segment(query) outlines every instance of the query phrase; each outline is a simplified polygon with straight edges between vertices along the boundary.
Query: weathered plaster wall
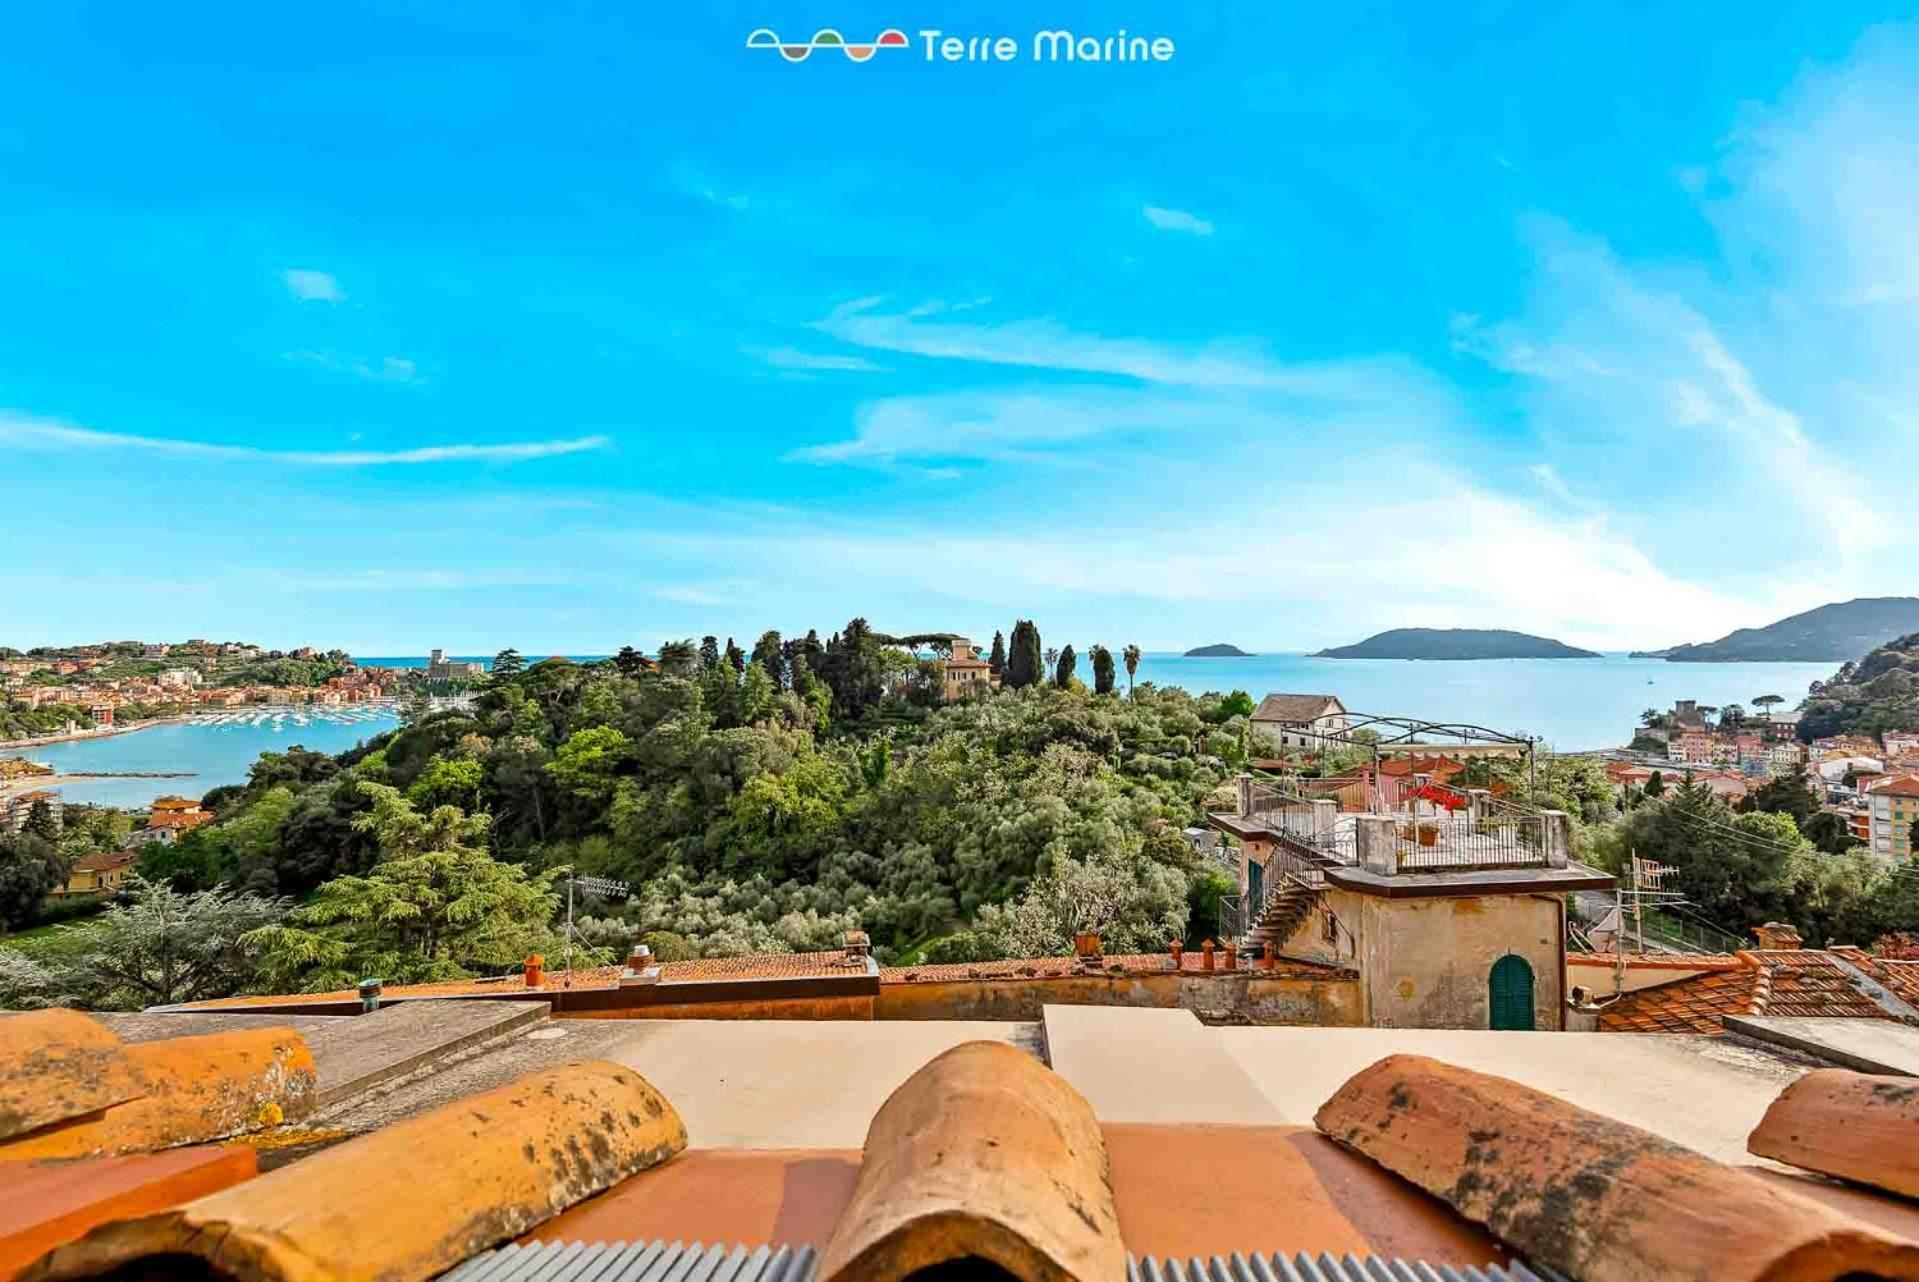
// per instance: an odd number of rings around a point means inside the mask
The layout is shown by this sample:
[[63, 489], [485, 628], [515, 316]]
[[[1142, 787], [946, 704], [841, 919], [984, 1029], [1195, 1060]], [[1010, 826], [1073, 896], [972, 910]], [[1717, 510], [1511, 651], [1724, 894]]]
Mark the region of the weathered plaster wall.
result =
[[1668, 984], [1727, 968], [1723, 965], [1703, 966], [1687, 966], [1679, 956], [1669, 960], [1661, 958], [1652, 959], [1635, 957], [1626, 968], [1622, 983], [1613, 957], [1597, 954], [1568, 954], [1566, 967], [1568, 988], [1575, 985], [1586, 987], [1596, 998]]
[[1252, 968], [1226, 974], [1100, 975], [1036, 978], [1003, 978], [882, 984], [875, 1012], [878, 1019], [933, 1020], [1038, 1020], [1045, 1005], [1100, 1005], [1189, 1009], [1206, 1016], [1251, 1020], [1256, 1023], [1319, 1026], [1355, 1026], [1364, 1022], [1358, 980], [1345, 977], [1268, 976]]
[[1489, 975], [1494, 962], [1510, 952], [1523, 957], [1534, 971], [1534, 1027], [1544, 1030], [1559, 1029], [1563, 987], [1561, 927], [1558, 902], [1550, 896], [1496, 895], [1452, 898], [1361, 898], [1360, 963], [1372, 1027], [1486, 1029], [1490, 1023]]
[[835, 1020], [872, 1020], [875, 1016], [875, 998], [870, 995], [820, 998], [799, 998], [637, 1005], [604, 1009], [575, 1010], [555, 1009], [552, 1015], [557, 1019]]

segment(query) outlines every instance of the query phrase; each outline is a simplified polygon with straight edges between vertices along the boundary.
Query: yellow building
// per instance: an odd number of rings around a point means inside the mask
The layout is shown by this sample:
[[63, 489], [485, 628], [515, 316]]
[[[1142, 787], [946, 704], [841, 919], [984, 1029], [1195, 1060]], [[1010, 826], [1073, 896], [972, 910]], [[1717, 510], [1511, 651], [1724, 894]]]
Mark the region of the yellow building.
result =
[[962, 698], [972, 690], [990, 688], [998, 683], [998, 676], [992, 672], [990, 663], [980, 657], [978, 649], [969, 639], [957, 637], [952, 640], [951, 657], [944, 661], [944, 699], [949, 702]]
[[1913, 855], [1912, 826], [1919, 821], [1919, 776], [1909, 776], [1894, 779], [1873, 789], [1867, 797], [1870, 820], [1870, 849], [1876, 857], [1904, 862]]

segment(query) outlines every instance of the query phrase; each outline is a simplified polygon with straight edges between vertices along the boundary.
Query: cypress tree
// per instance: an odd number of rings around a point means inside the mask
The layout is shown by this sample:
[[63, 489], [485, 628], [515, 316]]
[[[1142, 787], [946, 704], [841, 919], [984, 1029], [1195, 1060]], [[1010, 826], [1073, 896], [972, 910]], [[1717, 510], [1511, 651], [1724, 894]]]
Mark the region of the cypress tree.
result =
[[998, 630], [994, 634], [988, 659], [990, 670], [994, 675], [1003, 677], [1007, 661], [1007, 653], [1004, 635]]
[[1055, 668], [1054, 679], [1056, 686], [1062, 689], [1069, 688], [1074, 679], [1076, 667], [1076, 654], [1073, 646], [1069, 644], [1060, 649]]
[[1097, 644], [1091, 649], [1091, 659], [1095, 693], [1103, 695], [1114, 693], [1116, 673], [1113, 656], [1109, 649], [1103, 645]]
[[1040, 636], [1036, 627], [1030, 620], [1018, 620], [1012, 632], [1003, 683], [1012, 688], [1022, 688], [1036, 684], [1044, 678], [1043, 654]]

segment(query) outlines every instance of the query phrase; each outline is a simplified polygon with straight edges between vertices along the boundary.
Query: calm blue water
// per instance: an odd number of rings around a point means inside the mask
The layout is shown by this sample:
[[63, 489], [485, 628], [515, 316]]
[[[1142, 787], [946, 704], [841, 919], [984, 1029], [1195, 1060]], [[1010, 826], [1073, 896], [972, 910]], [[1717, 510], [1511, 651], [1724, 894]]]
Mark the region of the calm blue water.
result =
[[[1257, 699], [1270, 692], [1331, 693], [1354, 712], [1474, 723], [1510, 733], [1533, 733], [1563, 752], [1627, 743], [1642, 709], [1689, 698], [1711, 705], [1746, 704], [1759, 694], [1780, 694], [1793, 707], [1811, 681], [1828, 677], [1836, 665], [1799, 663], [1685, 664], [1611, 656], [1585, 660], [1504, 660], [1437, 662], [1315, 659], [1301, 654], [1270, 654], [1238, 659], [1190, 659], [1176, 654], [1150, 653], [1142, 658], [1138, 678], [1199, 692], [1243, 689]], [[171, 792], [194, 797], [223, 784], [242, 782], [258, 754], [299, 744], [313, 751], [339, 752], [398, 723], [386, 715], [378, 720], [347, 725], [333, 723], [242, 725], [173, 724], [113, 737], [33, 748], [21, 754], [68, 772], [148, 770], [189, 771], [189, 778], [86, 780], [61, 786], [66, 800], [134, 807]], [[371, 666], [423, 666], [425, 660], [364, 659]], [[1080, 674], [1090, 675], [1083, 657]]]
[[[1679, 663], [1608, 655], [1597, 659], [1437, 661], [1314, 658], [1301, 654], [1271, 654], [1245, 658], [1197, 658], [1151, 653], [1143, 655], [1138, 677], [1196, 692], [1246, 690], [1255, 700], [1271, 692], [1335, 694], [1353, 712], [1472, 723], [1509, 733], [1538, 735], [1554, 749], [1573, 752], [1628, 743], [1643, 708], [1668, 708], [1678, 698], [1710, 705], [1750, 704], [1754, 696], [1783, 695], [1785, 708], [1795, 707], [1812, 681], [1830, 678], [1836, 663]], [[1087, 661], [1080, 658], [1080, 675], [1088, 675]]]
[[399, 724], [396, 714], [384, 714], [355, 725], [316, 721], [300, 727], [290, 721], [257, 725], [212, 725], [192, 722], [164, 725], [101, 739], [73, 741], [7, 753], [52, 764], [59, 773], [111, 771], [187, 771], [191, 777], [80, 780], [60, 785], [58, 791], [66, 801], [139, 808], [159, 796], [174, 794], [197, 797], [221, 785], [242, 782], [259, 754], [299, 745], [316, 752], [337, 753]]

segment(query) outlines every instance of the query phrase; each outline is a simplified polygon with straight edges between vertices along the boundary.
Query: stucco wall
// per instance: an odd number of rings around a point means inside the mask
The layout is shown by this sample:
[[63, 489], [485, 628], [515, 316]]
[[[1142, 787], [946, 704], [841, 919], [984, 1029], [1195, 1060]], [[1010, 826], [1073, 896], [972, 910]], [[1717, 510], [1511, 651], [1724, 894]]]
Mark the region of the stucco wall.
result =
[[555, 1019], [676, 1019], [731, 1020], [872, 1020], [875, 1016], [875, 999], [871, 996], [752, 1000], [638, 1005], [592, 1010], [554, 1010]]
[[1544, 1030], [1559, 1029], [1563, 985], [1560, 904], [1551, 896], [1497, 895], [1472, 897], [1392, 899], [1368, 896], [1361, 898], [1360, 963], [1372, 1027], [1486, 1029], [1490, 1023], [1489, 975], [1494, 962], [1510, 953], [1523, 957], [1534, 971], [1534, 1027]]
[[876, 1018], [912, 1020], [1035, 1020], [1046, 1004], [1184, 1008], [1206, 1016], [1249, 1019], [1256, 1023], [1319, 1026], [1354, 1026], [1363, 1022], [1358, 980], [1342, 977], [1267, 976], [1256, 970], [1244, 970], [1231, 974], [1200, 975], [1184, 974], [985, 979], [882, 984], [875, 1010]]

